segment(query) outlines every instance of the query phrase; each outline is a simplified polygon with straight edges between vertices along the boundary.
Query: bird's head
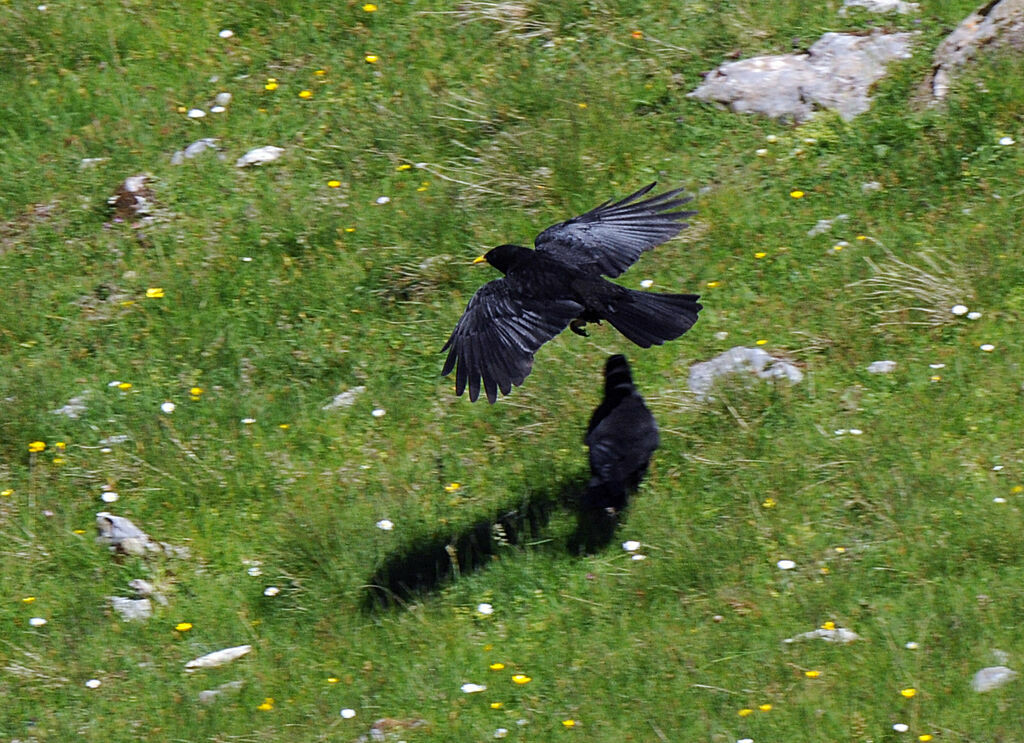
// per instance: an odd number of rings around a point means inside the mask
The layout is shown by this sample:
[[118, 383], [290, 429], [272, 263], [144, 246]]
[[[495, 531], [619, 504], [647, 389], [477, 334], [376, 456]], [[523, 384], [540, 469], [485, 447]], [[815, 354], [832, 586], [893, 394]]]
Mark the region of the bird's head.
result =
[[473, 260], [474, 264], [486, 262], [493, 266], [504, 274], [514, 265], [520, 255], [524, 252], [532, 252], [527, 248], [511, 244], [505, 244], [493, 248], [483, 255]]

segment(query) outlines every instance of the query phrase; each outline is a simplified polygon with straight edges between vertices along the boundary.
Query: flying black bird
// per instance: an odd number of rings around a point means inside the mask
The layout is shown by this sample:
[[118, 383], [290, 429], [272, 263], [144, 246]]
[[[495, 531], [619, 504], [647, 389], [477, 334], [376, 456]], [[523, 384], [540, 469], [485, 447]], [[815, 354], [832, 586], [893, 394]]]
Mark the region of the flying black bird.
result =
[[583, 508], [590, 510], [604, 510], [610, 513], [617, 513], [625, 507], [630, 493], [635, 490], [646, 473], [651, 456], [659, 446], [660, 440], [657, 423], [634, 385], [627, 360], [624, 355], [612, 355], [606, 361], [604, 399], [592, 414], [584, 440], [589, 449], [591, 477], [583, 498]]
[[696, 322], [700, 306], [697, 295], [649, 293], [624, 288], [602, 277], [618, 277], [645, 252], [677, 235], [687, 224], [682, 220], [696, 212], [674, 210], [691, 200], [677, 189], [640, 201], [657, 183], [653, 183], [615, 203], [606, 202], [582, 215], [543, 230], [535, 239], [536, 250], [516, 245], [499, 245], [473, 262], [487, 261], [505, 275], [482, 286], [473, 296], [443, 349], [449, 351], [441, 374], [445, 375], [456, 369], [456, 394], [461, 395], [468, 386], [470, 401], [477, 400], [482, 382], [488, 401], [494, 404], [498, 389], [508, 395], [513, 385], [520, 386], [531, 370], [534, 352], [568, 326], [579, 335], [585, 335], [584, 324], [606, 320], [631, 342], [646, 348], [679, 337]]

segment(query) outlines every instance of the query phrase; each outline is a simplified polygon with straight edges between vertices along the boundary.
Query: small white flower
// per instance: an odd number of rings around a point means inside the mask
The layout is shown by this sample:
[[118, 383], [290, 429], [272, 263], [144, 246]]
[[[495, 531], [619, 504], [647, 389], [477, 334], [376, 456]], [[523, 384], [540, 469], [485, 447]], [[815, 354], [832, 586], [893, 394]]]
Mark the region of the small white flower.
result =
[[383, 519], [376, 522], [377, 529], [378, 528], [385, 531], [389, 531], [393, 530], [395, 525], [391, 520], [387, 519]]
[[778, 568], [782, 570], [790, 570], [796, 568], [796, 563], [792, 560], [786, 559], [782, 559], [776, 563]]
[[996, 471], [996, 472], [1000, 471], [1004, 469], [1004, 465], [995, 465], [992, 467], [992, 471]]
[[752, 738], [744, 738], [742, 739], [737, 740], [737, 743], [754, 743]]
[[349, 708], [345, 708], [341, 710], [340, 715], [345, 719], [353, 719], [356, 715], [356, 710]]
[[234, 32], [230, 29], [224, 29], [219, 32], [219, 37], [223, 39], [227, 39], [234, 36]]
[[113, 452], [112, 448], [108, 447], [104, 447], [100, 449], [100, 453], [109, 454]]
[[44, 4], [41, 4], [37, 6], [37, 10], [41, 12], [45, 12], [48, 8], [48, 6]]
[[910, 641], [905, 644], [905, 648], [909, 650], [916, 650], [919, 648], [919, 644], [914, 641]]
[[252, 262], [253, 258], [249, 256], [244, 256], [239, 259], [243, 262]]
[[982, 313], [978, 311], [972, 311], [967, 313], [966, 317], [971, 320], [976, 320], [982, 318]]
[[631, 555], [631, 559], [635, 561], [642, 561], [647, 559], [647, 556], [643, 554], [635, 553]]
[[847, 434], [849, 432], [848, 429], [836, 429], [834, 432], [835, 435], [840, 436]]
[[379, 196], [375, 201], [376, 204], [381, 205], [388, 204], [391, 200], [391, 198], [387, 196]]
[[755, 151], [756, 156], [762, 157], [767, 156], [768, 152], [769, 151], [765, 148], [760, 148]]
[[247, 569], [247, 574], [252, 577], [257, 577], [262, 575], [262, 569], [258, 566], [254, 566]]
[[160, 407], [161, 411], [166, 414], [172, 414], [176, 408], [175, 403], [167, 401], [162, 403]]
[[112, 388], [120, 386], [123, 383], [119, 380], [114, 380], [109, 382], [108, 383], [108, 387]]
[[728, 331], [717, 331], [714, 335], [716, 340], [724, 340], [729, 337]]
[[770, 134], [765, 137], [765, 141], [769, 143], [775, 143], [779, 140], [777, 136], [773, 134]]
[[932, 369], [940, 369], [945, 368], [946, 365], [943, 363], [933, 363], [928, 365]]
[[231, 102], [232, 98], [232, 94], [228, 92], [221, 92], [216, 95], [215, 99], [215, 103], [219, 106], [226, 107]]
[[425, 162], [419, 162], [415, 163], [414, 167], [418, 169], [423, 169], [427, 168], [429, 164]]
[[508, 733], [509, 733], [508, 729], [504, 728], [497, 728], [494, 733], [494, 738], [499, 739], [507, 737]]
[[102, 501], [106, 503], [113, 503], [119, 500], [119, 494], [114, 491], [105, 491], [100, 496]]
[[386, 410], [382, 408], [377, 408], [371, 411], [371, 416], [378, 418], [382, 417], [386, 414]]
[[486, 615], [492, 615], [494, 610], [493, 607], [490, 603], [479, 603], [476, 609], [479, 614]]
[[95, 689], [101, 686], [101, 680], [93, 678], [86, 681], [85, 686], [90, 689]]
[[981, 344], [979, 347], [980, 350], [986, 352], [990, 352], [994, 351], [995, 347], [993, 344], [987, 343], [985, 344]]
[[257, 419], [254, 418], [249, 417], [241, 419], [241, 423], [246, 425], [250, 425], [255, 423]]
[[219, 105], [215, 105], [210, 108], [211, 113], [222, 113], [226, 111], [226, 107]]
[[188, 111], [187, 114], [188, 117], [194, 119], [202, 118], [206, 116], [206, 112], [201, 109], [193, 108]]
[[280, 593], [280, 589], [275, 586], [268, 586], [263, 590], [263, 595], [269, 597], [274, 597]]
[[461, 691], [468, 694], [473, 693], [477, 693], [485, 691], [488, 688], [484, 685], [472, 683], [465, 683], [460, 687]]
[[993, 502], [997, 504], [1002, 504], [1006, 503], [1006, 499], [1002, 497], [993, 497]]
[[1005, 136], [999, 139], [999, 144], [1003, 146], [1010, 146], [1016, 143], [1011, 136]]
[[962, 304], [957, 304], [952, 307], [950, 311], [955, 315], [960, 316], [967, 314], [968, 310], [968, 307]]
[[864, 434], [862, 433], [864, 432], [860, 429], [856, 428], [850, 428], [849, 431], [850, 435], [857, 436]]
[[45, 618], [39, 617], [33, 617], [29, 619], [29, 625], [33, 627], [41, 627], [47, 624], [49, 622]]
[[622, 547], [624, 551], [631, 552], [635, 552], [640, 549], [641, 545], [640, 541], [634, 540], [629, 540], [622, 543]]
[[653, 280], [649, 279], [645, 279], [640, 282], [640, 286], [645, 289], [649, 288], [654, 285], [653, 284]]

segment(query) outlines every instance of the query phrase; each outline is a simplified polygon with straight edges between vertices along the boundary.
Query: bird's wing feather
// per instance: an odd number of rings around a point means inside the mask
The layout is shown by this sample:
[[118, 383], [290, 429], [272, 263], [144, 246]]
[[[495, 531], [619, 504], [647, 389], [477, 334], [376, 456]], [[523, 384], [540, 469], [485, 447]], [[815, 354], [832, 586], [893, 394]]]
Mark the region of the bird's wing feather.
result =
[[642, 253], [672, 238], [688, 225], [682, 220], [696, 213], [692, 211], [678, 211], [677, 208], [690, 201], [690, 197], [680, 196], [684, 189], [677, 189], [640, 201], [657, 183], [652, 183], [618, 202], [606, 202], [582, 215], [547, 228], [536, 237], [535, 245], [539, 251], [547, 253], [564, 263], [584, 267], [588, 265], [596, 266], [598, 272], [610, 277], [618, 276], [637, 260]]
[[575, 301], [564, 299], [535, 299], [512, 291], [507, 280], [502, 277], [485, 284], [474, 294], [442, 351], [449, 350], [442, 372], [445, 376], [455, 369], [456, 394], [460, 395], [468, 388], [471, 402], [478, 398], [482, 384], [488, 400], [495, 403], [498, 388], [507, 395], [513, 385], [520, 385], [531, 371], [534, 353], [546, 342], [560, 333], [583, 307]]

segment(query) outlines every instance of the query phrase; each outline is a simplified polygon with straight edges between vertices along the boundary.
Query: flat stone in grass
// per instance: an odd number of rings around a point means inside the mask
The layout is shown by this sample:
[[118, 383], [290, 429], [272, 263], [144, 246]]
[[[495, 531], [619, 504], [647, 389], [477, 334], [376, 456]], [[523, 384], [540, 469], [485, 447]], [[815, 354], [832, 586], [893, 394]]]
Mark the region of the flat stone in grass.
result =
[[719, 379], [732, 375], [741, 374], [761, 380], [787, 380], [791, 385], [802, 381], [804, 374], [794, 363], [781, 358], [774, 357], [763, 349], [738, 346], [728, 350], [710, 360], [694, 364], [690, 367], [688, 384], [699, 400], [713, 399], [710, 393], [714, 385]]
[[978, 671], [973, 677], [971, 683], [972, 688], [975, 692], [984, 693], [1002, 687], [1017, 678], [1019, 674], [1006, 666], [994, 666], [984, 668]]
[[777, 118], [791, 118], [800, 123], [809, 119], [817, 108], [836, 110], [843, 119], [849, 120], [870, 108], [869, 88], [885, 75], [887, 64], [893, 60], [909, 58], [912, 33], [876, 33], [866, 36], [838, 33], [825, 33], [806, 53], [763, 56], [727, 63], [709, 73], [702, 84], [687, 96], [707, 101], [716, 101], [727, 105], [736, 113], [758, 113]]

